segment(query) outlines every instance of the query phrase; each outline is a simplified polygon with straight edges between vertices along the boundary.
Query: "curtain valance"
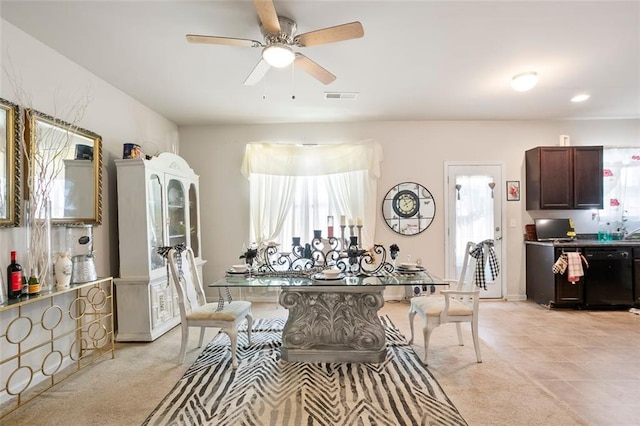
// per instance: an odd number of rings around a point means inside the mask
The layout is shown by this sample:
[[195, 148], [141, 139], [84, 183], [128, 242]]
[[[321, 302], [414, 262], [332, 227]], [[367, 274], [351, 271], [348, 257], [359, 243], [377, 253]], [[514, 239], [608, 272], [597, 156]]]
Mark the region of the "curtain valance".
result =
[[372, 141], [363, 141], [349, 144], [314, 145], [281, 144], [271, 143], [250, 143], [246, 145], [241, 171], [244, 176], [249, 178], [251, 174], [261, 174], [287, 176], [315, 176], [363, 170], [368, 170], [371, 177], [378, 178], [380, 174], [380, 163], [383, 159], [383, 152], [379, 143]]

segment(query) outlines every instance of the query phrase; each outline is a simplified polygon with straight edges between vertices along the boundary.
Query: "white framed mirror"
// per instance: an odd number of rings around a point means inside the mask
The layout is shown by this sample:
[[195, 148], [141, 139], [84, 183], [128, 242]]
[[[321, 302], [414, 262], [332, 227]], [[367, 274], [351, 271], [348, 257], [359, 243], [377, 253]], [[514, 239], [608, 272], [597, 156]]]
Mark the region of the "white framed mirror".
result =
[[33, 169], [27, 173], [28, 185], [27, 192], [29, 197], [45, 197], [51, 199], [51, 214], [52, 224], [84, 223], [89, 224], [100, 224], [102, 219], [102, 139], [99, 135], [43, 113], [30, 109], [26, 113], [26, 137], [28, 141], [28, 166]]

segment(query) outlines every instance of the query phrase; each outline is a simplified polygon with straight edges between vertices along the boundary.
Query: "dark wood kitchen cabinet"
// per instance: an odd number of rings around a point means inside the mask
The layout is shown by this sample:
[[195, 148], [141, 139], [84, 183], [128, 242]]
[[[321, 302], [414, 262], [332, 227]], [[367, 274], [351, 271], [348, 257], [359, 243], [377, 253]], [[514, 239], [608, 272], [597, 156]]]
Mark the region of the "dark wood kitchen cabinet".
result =
[[532, 300], [540, 304], [551, 307], [578, 307], [584, 303], [584, 277], [575, 283], [572, 283], [567, 280], [567, 274], [559, 275], [553, 274], [552, 267], [563, 250], [549, 245], [540, 245], [526, 244], [526, 291], [527, 299]]
[[526, 176], [526, 210], [563, 209], [603, 209], [603, 164], [602, 160], [603, 146], [579, 146], [577, 147], [539, 147], [527, 150], [525, 154]]

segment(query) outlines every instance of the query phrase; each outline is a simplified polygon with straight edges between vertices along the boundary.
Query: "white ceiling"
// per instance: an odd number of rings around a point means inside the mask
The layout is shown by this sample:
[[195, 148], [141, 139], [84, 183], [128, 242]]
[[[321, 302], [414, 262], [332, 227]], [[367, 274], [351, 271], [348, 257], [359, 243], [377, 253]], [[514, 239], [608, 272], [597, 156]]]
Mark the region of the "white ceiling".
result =
[[[485, 1], [388, 1], [274, 0], [277, 13], [295, 19], [299, 33], [359, 20], [366, 32], [363, 38], [297, 49], [336, 75], [338, 80], [326, 86], [300, 71], [272, 69], [257, 86], [243, 86], [243, 81], [260, 58], [261, 49], [186, 43], [185, 34], [190, 33], [262, 40], [254, 4], [249, 0], [222, 1], [0, 1], [0, 16], [177, 124], [364, 121], [373, 120], [479, 120], [640, 118], [640, 1], [617, 2]], [[529, 93], [514, 92], [510, 87], [511, 75], [528, 70], [538, 71], [541, 82]], [[324, 92], [359, 92], [356, 100], [325, 100]], [[580, 92], [588, 92], [592, 98], [581, 104], [570, 103], [570, 97]]]

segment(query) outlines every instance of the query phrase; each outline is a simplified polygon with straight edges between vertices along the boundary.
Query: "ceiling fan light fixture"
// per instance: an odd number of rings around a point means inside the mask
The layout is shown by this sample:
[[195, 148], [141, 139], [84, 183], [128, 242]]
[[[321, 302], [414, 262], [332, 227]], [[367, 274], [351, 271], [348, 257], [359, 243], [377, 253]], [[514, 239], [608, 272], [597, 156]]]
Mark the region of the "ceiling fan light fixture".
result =
[[537, 84], [538, 80], [538, 76], [536, 72], [526, 72], [519, 74], [515, 75], [512, 79], [512, 88], [517, 91], [522, 92], [530, 90]]
[[293, 62], [295, 58], [295, 54], [293, 50], [287, 45], [280, 43], [274, 43], [264, 48], [262, 54], [264, 60], [271, 66], [278, 68], [283, 68], [289, 65]]

